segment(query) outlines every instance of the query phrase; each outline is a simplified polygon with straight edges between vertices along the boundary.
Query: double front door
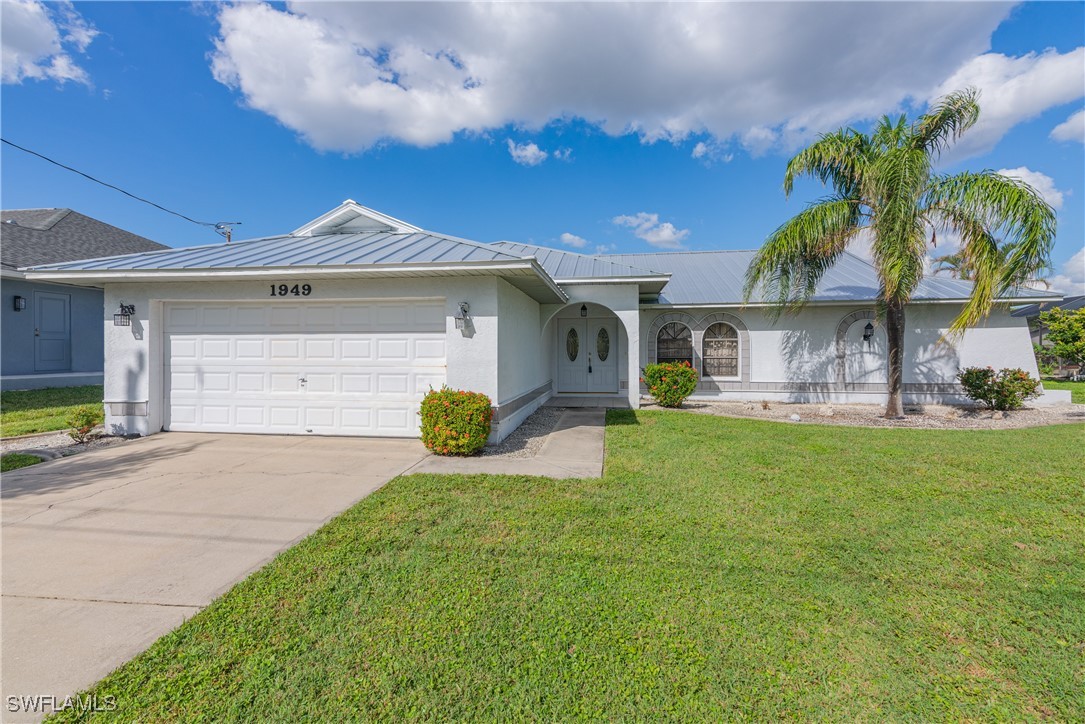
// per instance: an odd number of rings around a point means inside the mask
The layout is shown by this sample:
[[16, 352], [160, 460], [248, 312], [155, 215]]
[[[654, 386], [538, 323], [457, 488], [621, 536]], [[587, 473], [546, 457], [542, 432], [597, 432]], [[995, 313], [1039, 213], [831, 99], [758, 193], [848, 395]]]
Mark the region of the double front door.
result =
[[559, 336], [557, 341], [558, 373], [558, 392], [569, 393], [616, 393], [618, 389], [618, 340], [616, 319], [603, 319], [582, 318], [561, 321], [558, 327]]

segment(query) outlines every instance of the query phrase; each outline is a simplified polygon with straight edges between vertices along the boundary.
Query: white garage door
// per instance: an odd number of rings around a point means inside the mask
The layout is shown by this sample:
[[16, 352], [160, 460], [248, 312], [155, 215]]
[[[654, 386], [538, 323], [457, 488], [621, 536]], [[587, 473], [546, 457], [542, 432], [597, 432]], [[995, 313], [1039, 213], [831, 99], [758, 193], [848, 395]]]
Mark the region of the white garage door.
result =
[[323, 303], [274, 301], [269, 304], [177, 303], [166, 305], [164, 348], [166, 395], [164, 428], [168, 430], [290, 434], [350, 435], [407, 437], [419, 435], [418, 403], [431, 386], [438, 389], [446, 380], [445, 324], [443, 300], [412, 300], [402, 301]]

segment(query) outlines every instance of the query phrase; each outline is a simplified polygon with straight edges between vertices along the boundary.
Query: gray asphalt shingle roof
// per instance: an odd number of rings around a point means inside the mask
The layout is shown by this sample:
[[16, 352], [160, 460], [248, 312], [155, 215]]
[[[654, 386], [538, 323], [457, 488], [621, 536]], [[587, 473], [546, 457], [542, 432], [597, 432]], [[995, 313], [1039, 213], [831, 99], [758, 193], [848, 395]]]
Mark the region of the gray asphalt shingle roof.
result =
[[165, 249], [169, 247], [68, 209], [39, 209], [7, 210], [0, 212], [0, 263], [4, 268], [15, 269], [30, 266]]

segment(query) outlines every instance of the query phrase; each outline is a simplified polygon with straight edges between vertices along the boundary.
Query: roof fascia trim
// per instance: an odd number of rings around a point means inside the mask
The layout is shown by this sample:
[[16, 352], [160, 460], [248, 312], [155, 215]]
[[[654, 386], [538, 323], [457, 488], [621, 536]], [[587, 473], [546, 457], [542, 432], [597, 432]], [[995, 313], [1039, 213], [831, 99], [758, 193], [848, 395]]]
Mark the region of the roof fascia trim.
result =
[[206, 269], [59, 270], [25, 271], [25, 278], [32, 280], [63, 282], [120, 282], [152, 280], [179, 281], [194, 279], [238, 280], [309, 276], [329, 277], [363, 275], [378, 276], [403, 272], [424, 272], [491, 271], [496, 272], [522, 270], [531, 270], [558, 299], [568, 301], [568, 296], [533, 258], [505, 261], [465, 262], [430, 264], [407, 264], [348, 266], [263, 267], [251, 269], [230, 268], [226, 269]]

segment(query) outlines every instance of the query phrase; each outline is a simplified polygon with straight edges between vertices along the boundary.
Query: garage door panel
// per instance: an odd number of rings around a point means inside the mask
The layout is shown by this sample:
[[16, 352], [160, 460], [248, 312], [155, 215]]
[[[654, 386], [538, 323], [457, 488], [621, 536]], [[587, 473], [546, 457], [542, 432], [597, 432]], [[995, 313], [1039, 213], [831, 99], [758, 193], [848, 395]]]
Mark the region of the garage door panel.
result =
[[233, 323], [232, 328], [236, 330], [253, 329], [260, 329], [267, 326], [268, 311], [265, 307], [259, 306], [241, 306], [232, 308], [232, 317]]
[[199, 341], [198, 349], [199, 359], [206, 360], [230, 360], [233, 356], [231, 348], [231, 339], [227, 338], [204, 338]]
[[277, 305], [269, 309], [269, 320], [271, 328], [284, 328], [295, 329], [299, 327], [302, 318], [301, 313], [301, 309], [297, 306]]
[[267, 308], [256, 305], [180, 305], [167, 307], [166, 359], [167, 399], [166, 428], [176, 430], [405, 436], [418, 435], [418, 405], [430, 387], [439, 388], [445, 380], [444, 302], [427, 300], [423, 302], [287, 304]]

